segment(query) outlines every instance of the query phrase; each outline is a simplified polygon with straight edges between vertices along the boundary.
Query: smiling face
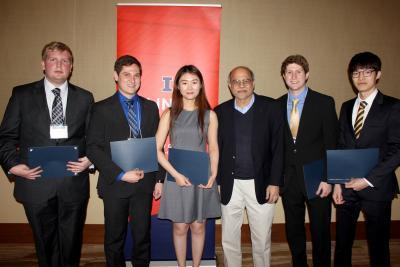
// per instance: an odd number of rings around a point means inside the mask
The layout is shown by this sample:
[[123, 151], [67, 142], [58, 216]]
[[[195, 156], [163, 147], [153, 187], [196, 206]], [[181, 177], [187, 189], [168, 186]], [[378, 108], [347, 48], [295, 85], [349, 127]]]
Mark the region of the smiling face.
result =
[[229, 88], [232, 94], [237, 100], [245, 102], [250, 101], [254, 91], [254, 82], [249, 71], [243, 68], [237, 68], [230, 74]]
[[48, 51], [44, 60], [42, 60], [41, 65], [47, 79], [55, 86], [59, 86], [65, 82], [69, 77], [72, 71], [72, 59], [70, 53], [67, 51], [53, 50]]
[[200, 90], [202, 87], [202, 85], [198, 76], [194, 74], [190, 73], [185, 73], [180, 77], [178, 85], [178, 89], [180, 92], [184, 100], [195, 100], [196, 98], [199, 94]]
[[297, 95], [302, 92], [305, 87], [306, 84], [309, 76], [309, 73], [305, 73], [303, 67], [295, 63], [290, 63], [292, 64], [287, 65], [286, 69], [283, 75], [282, 76], [287, 86], [291, 93]]
[[122, 66], [122, 68], [119, 74], [115, 71], [114, 72], [114, 78], [117, 84], [118, 84], [118, 88], [121, 94], [130, 99], [136, 94], [140, 87], [141, 83], [141, 76], [139, 67], [135, 64], [131, 64], [133, 65], [126, 66]]

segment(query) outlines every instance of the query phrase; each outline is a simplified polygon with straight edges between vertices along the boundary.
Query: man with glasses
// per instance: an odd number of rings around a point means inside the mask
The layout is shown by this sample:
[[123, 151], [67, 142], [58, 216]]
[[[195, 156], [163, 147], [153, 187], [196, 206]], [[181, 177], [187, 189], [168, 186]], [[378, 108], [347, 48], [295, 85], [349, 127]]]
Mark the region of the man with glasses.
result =
[[360, 211], [364, 214], [371, 267], [383, 267], [390, 266], [389, 244], [391, 219], [391, 204], [393, 199], [399, 192], [395, 171], [400, 162], [400, 100], [383, 94], [377, 89], [377, 84], [381, 77], [381, 61], [378, 56], [370, 52], [363, 52], [353, 56], [348, 67], [348, 75], [353, 87], [358, 93], [357, 97], [342, 104], [339, 122], [340, 126], [338, 148], [347, 149], [379, 148], [379, 159], [377, 165], [364, 177], [354, 177], [347, 184], [334, 186], [333, 199], [337, 206], [336, 211], [336, 233], [335, 266], [346, 267], [352, 265], [351, 261], [352, 247], [355, 235], [357, 221]]
[[220, 188], [222, 208], [222, 243], [224, 254], [224, 262], [226, 267], [236, 267], [242, 265], [241, 242], [241, 228], [243, 220], [244, 210], [246, 208], [251, 233], [253, 261], [255, 267], [263, 267], [270, 266], [271, 240], [271, 227], [274, 214], [275, 204], [279, 197], [279, 188], [283, 181], [283, 120], [282, 115], [273, 99], [267, 97], [254, 94], [255, 85], [253, 72], [247, 67], [240, 66], [233, 69], [228, 75], [228, 86], [234, 98], [219, 105], [215, 110], [219, 120], [218, 138], [220, 155], [217, 179]]
[[312, 256], [313, 266], [330, 266], [331, 252], [330, 232], [331, 214], [331, 200], [330, 195], [332, 187], [328, 184], [326, 175], [322, 176], [316, 192], [311, 192], [316, 196], [309, 199], [306, 190], [303, 166], [316, 160], [325, 159], [325, 150], [334, 149], [336, 144], [338, 124], [334, 101], [332, 97], [317, 92], [308, 88], [307, 83], [309, 76], [309, 65], [306, 59], [300, 55], [290, 55], [281, 64], [281, 74], [288, 92], [279, 99], [282, 112], [285, 117], [285, 157], [286, 161], [284, 174], [285, 180], [282, 190], [282, 199], [285, 215], [286, 234], [292, 257], [293, 266], [307, 267], [305, 218], [305, 208], [307, 207], [309, 217], [312, 246]]

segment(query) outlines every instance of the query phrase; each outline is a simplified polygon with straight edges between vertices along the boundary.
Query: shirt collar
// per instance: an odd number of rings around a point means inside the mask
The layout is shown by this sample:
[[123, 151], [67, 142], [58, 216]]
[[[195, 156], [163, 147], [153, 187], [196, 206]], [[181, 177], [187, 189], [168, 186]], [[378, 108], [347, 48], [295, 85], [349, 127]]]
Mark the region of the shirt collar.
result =
[[138, 94], [136, 94], [130, 99], [126, 97], [119, 91], [118, 90], [118, 95], [121, 102], [130, 102], [130, 101], [134, 104], [138, 102], [139, 101], [139, 97]]
[[304, 102], [308, 92], [308, 88], [309, 87], [305, 86], [305, 89], [297, 96], [292, 95], [289, 90], [288, 93], [288, 101], [291, 102], [295, 99], [299, 99], [300, 102]]
[[234, 108], [239, 111], [244, 112], [242, 111], [247, 111], [251, 108], [255, 101], [255, 98], [254, 93], [253, 93], [249, 103], [245, 106], [243, 107], [239, 107], [236, 102], [236, 99], [234, 99]]
[[363, 100], [360, 98], [360, 94], [358, 94], [356, 102], [356, 103], [358, 106], [361, 101], [364, 101], [367, 102], [368, 106], [367, 104], [368, 107], [372, 106], [372, 104], [378, 92], [378, 90], [376, 87], [373, 92], [365, 99]]
[[68, 81], [66, 81], [62, 84], [59, 86], [57, 86], [53, 85], [45, 76], [44, 82], [45, 90], [49, 92], [53, 92], [51, 91], [55, 88], [59, 88], [60, 90], [60, 94], [63, 95], [68, 89]]

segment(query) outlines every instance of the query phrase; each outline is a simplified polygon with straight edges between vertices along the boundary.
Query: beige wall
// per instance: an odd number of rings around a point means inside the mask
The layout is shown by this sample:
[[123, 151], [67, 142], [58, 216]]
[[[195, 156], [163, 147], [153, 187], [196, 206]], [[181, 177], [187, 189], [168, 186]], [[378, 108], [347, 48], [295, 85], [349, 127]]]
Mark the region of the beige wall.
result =
[[[256, 91], [260, 94], [277, 97], [285, 93], [285, 89], [279, 76], [280, 64], [287, 55], [299, 52], [308, 58], [310, 65], [310, 76], [309, 85], [320, 92], [335, 96], [337, 111], [343, 101], [354, 96], [347, 81], [345, 69], [350, 58], [356, 52], [370, 50], [380, 55], [383, 62], [383, 77], [379, 86], [384, 93], [400, 98], [397, 86], [400, 57], [398, 50], [400, 46], [400, 17], [397, 12], [400, 7], [398, 0], [379, 1], [373, 0], [344, 0], [330, 1], [326, 0], [280, 1], [271, 0], [179, 1], [160, 1], [158, 2], [210, 3], [222, 5], [221, 57], [220, 62], [220, 102], [230, 98], [226, 85], [226, 76], [230, 69], [237, 65], [249, 65], [256, 73]], [[70, 45], [75, 55], [74, 74], [71, 81], [94, 92], [97, 101], [113, 94], [112, 68], [116, 53], [116, 1], [98, 0], [1, 0], [0, 4], [0, 116], [2, 117], [13, 86], [41, 79], [40, 52], [44, 44], [54, 40], [63, 41]], [[1, 172], [0, 183], [0, 223], [26, 222], [22, 206], [14, 201], [12, 194], [13, 186]], [[87, 223], [102, 223], [102, 204], [95, 191], [97, 176], [92, 176], [91, 196], [88, 213]], [[393, 219], [400, 220], [400, 201], [396, 199], [393, 206]], [[284, 223], [282, 206], [278, 203], [275, 222]]]

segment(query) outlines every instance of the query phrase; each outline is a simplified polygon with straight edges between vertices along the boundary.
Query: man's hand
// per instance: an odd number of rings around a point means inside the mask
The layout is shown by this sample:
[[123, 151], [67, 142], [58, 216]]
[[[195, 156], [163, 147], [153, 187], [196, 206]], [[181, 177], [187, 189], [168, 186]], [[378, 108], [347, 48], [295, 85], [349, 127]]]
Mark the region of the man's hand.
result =
[[75, 162], [69, 161], [67, 164], [67, 170], [72, 172], [75, 173], [79, 173], [85, 170], [92, 164], [86, 156], [85, 157], [79, 158], [77, 162]]
[[360, 191], [364, 189], [369, 186], [367, 182], [366, 182], [364, 178], [351, 178], [351, 180], [349, 182], [345, 183], [345, 188], [353, 189], [355, 191]]
[[332, 190], [332, 186], [329, 184], [325, 182], [321, 182], [319, 185], [318, 190], [317, 189], [316, 194], [320, 196], [321, 198], [325, 198], [326, 197], [330, 194]]
[[143, 170], [135, 169], [130, 171], [129, 171], [124, 174], [121, 179], [123, 181], [130, 183], [136, 183], [140, 181], [144, 177], [144, 173]]
[[332, 197], [335, 204], [337, 205], [341, 205], [345, 203], [344, 199], [343, 198], [341, 185], [339, 184], [335, 184], [334, 187], [333, 193]]
[[153, 195], [155, 199], [156, 200], [160, 199], [161, 195], [162, 195], [162, 191], [163, 185], [162, 183], [156, 183], [154, 188]]
[[42, 175], [40, 175], [43, 171], [40, 166], [36, 167], [37, 168], [30, 169], [27, 165], [23, 164], [18, 164], [10, 169], [9, 172], [14, 175], [17, 176], [32, 180], [34, 180], [37, 178], [41, 176]]
[[272, 203], [276, 203], [279, 198], [279, 186], [269, 185], [266, 189], [266, 197], [267, 203], [274, 204]]

